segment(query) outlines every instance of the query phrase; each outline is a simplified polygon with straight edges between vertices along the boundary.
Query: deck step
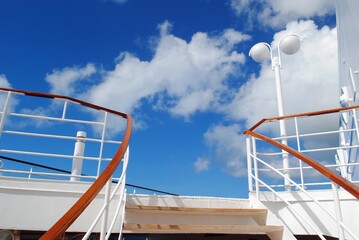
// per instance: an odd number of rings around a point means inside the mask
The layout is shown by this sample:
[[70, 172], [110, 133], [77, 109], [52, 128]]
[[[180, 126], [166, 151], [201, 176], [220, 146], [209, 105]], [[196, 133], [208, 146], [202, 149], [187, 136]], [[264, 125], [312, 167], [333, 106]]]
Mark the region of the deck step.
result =
[[137, 212], [145, 212], [160, 213], [183, 214], [189, 214], [222, 215], [240, 215], [244, 216], [249, 215], [264, 215], [267, 213], [267, 209], [247, 208], [204, 208], [184, 207], [180, 207], [158, 206], [154, 206], [134, 205], [126, 205], [126, 211]]
[[125, 223], [123, 229], [125, 233], [179, 233], [185, 233], [189, 234], [193, 233], [200, 234], [212, 234], [252, 234], [271, 233], [284, 231], [282, 226], [244, 225], [182, 225], [160, 224], [143, 224], [129, 223]]

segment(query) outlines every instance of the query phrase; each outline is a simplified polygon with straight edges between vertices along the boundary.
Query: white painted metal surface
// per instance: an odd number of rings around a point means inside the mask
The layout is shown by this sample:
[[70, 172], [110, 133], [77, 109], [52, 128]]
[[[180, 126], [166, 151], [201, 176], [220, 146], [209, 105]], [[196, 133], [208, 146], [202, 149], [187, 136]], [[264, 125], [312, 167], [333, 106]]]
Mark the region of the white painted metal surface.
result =
[[[0, 208], [0, 225], [2, 229], [23, 230], [45, 231], [49, 229], [54, 222], [60, 218], [85, 191], [89, 187], [90, 183], [82, 182], [77, 182], [50, 180], [29, 179], [25, 181], [20, 178], [10, 178], [2, 177], [0, 180], [0, 202], [7, 203], [5, 207]], [[79, 219], [70, 227], [69, 231], [78, 232], [86, 232], [99, 211], [102, 207], [105, 193], [103, 191], [94, 201]], [[109, 217], [113, 218], [116, 211], [116, 207], [120, 200], [120, 194], [117, 193], [110, 206]], [[118, 219], [114, 231], [118, 232], [121, 225]], [[94, 227], [93, 231], [100, 232], [100, 225], [98, 224]]]
[[[74, 152], [74, 156], [72, 164], [72, 169], [71, 174], [81, 176], [82, 174], [83, 157], [85, 149], [85, 146], [86, 132], [82, 131], [78, 131], [76, 135], [77, 140], [76, 140]], [[70, 181], [78, 181], [81, 179], [78, 177], [72, 177], [71, 176]]]
[[[247, 141], [248, 154], [250, 183], [252, 193], [251, 197], [260, 200], [283, 221], [291, 230], [295, 234], [312, 234], [319, 235], [323, 240], [325, 235], [341, 237], [341, 239], [358, 239], [359, 234], [355, 219], [348, 218], [349, 212], [343, 209], [352, 209], [354, 213], [359, 210], [359, 202], [353, 196], [349, 197], [341, 189], [336, 200], [336, 188], [332, 188], [332, 184], [330, 180], [323, 177], [306, 164], [300, 164], [299, 160], [290, 155], [291, 169], [291, 177], [287, 179], [291, 186], [291, 191], [286, 193], [286, 185], [282, 178], [286, 178], [284, 174], [285, 169], [280, 167], [281, 151], [277, 148], [263, 141], [250, 137]], [[333, 171], [340, 173], [342, 169], [358, 163], [342, 164], [336, 160], [337, 150], [348, 149], [357, 149], [359, 145], [340, 146], [338, 139], [343, 130], [337, 128], [336, 120], [331, 126], [332, 119], [338, 119], [340, 115], [354, 110], [347, 110], [340, 113], [333, 113], [324, 115], [307, 117], [307, 116], [286, 119], [290, 132], [286, 138], [290, 147], [309, 156], [325, 165]], [[260, 127], [257, 132], [265, 132], [271, 129], [272, 122]], [[355, 124], [352, 128], [348, 128], [344, 132], [358, 132], [357, 126]], [[323, 121], [325, 128], [312, 128], [314, 126], [319, 126]], [[283, 137], [272, 138], [281, 141]], [[309, 132], [314, 129], [318, 132]], [[302, 199], [306, 199], [304, 204]]]
[[[71, 101], [59, 99], [44, 99], [43, 106], [32, 105], [29, 103], [36, 102], [33, 97], [21, 94], [1, 91], [0, 98], [6, 98], [5, 104], [0, 105], [2, 106], [0, 126], [1, 141], [0, 142], [0, 155], [7, 157], [54, 167], [60, 169], [67, 170], [67, 172], [45, 170], [38, 165], [30, 171], [30, 165], [17, 165], [9, 159], [0, 159], [4, 165], [0, 170], [4, 176], [15, 176], [26, 175], [31, 177], [42, 178], [49, 177], [59, 179], [77, 179], [81, 178], [90, 180], [96, 178], [104, 167], [112, 158], [120, 143], [120, 135], [112, 134], [116, 131], [111, 130], [111, 126], [106, 126], [107, 112], [92, 110]], [[77, 154], [83, 154], [74, 150], [74, 144], [78, 139], [75, 135], [78, 129], [86, 130], [87, 134], [86, 140], [88, 148], [83, 157], [84, 168], [92, 172], [87, 171], [83, 176], [76, 170], [72, 176], [69, 172], [71, 168], [71, 163], [69, 160], [74, 158]], [[74, 168], [77, 169], [82, 161], [78, 161], [74, 159]], [[121, 125], [122, 118], [117, 118], [119, 119], [117, 124]], [[84, 145], [80, 141], [79, 143], [84, 149]], [[106, 147], [106, 152], [102, 151]]]
[[[279, 192], [275, 193], [262, 191], [259, 195], [260, 201], [264, 205], [288, 227], [293, 234], [304, 235], [317, 235], [314, 229], [320, 230], [321, 234], [327, 236], [340, 237], [341, 232], [338, 232], [336, 219], [329, 217], [327, 211], [335, 217], [335, 202], [333, 199], [333, 192], [329, 190], [310, 191], [311, 198], [304, 193], [295, 191], [289, 192]], [[359, 213], [358, 201], [345, 191], [339, 189], [340, 207], [342, 214], [344, 226], [348, 229], [344, 231], [344, 239], [358, 239], [359, 231], [357, 217]], [[254, 193], [250, 193], [250, 199], [257, 199]], [[324, 208], [320, 208], [313, 199], [319, 202]], [[304, 217], [305, 221], [300, 217], [299, 218], [298, 213]], [[291, 207], [290, 208], [286, 202], [290, 203]], [[352, 237], [347, 230], [351, 231]]]
[[[275, 149], [253, 138], [247, 138], [249, 185], [250, 196], [248, 200], [196, 197], [151, 196], [145, 195], [125, 195], [125, 175], [128, 157], [127, 151], [122, 172], [118, 173], [118, 184], [108, 183], [107, 191], [103, 190], [81, 217], [71, 226], [70, 231], [86, 233], [85, 238], [93, 232], [102, 232], [101, 239], [108, 239], [110, 232], [121, 232], [122, 223], [136, 222], [138, 218], [145, 223], [151, 223], [154, 219], [165, 222], [188, 223], [189, 219], [194, 222], [220, 222], [230, 224], [269, 224], [284, 225], [284, 239], [293, 239], [292, 234], [317, 235], [323, 239], [325, 235], [336, 236], [342, 239], [358, 239], [359, 233], [357, 217], [359, 213], [358, 201], [341, 189], [336, 189], [331, 182], [319, 176], [311, 168], [290, 156], [288, 160], [291, 165], [282, 165], [282, 152]], [[1, 105], [0, 136], [0, 154], [27, 161], [37, 161], [48, 164], [57, 168], [66, 166], [69, 172], [61, 172], [44, 170], [38, 166], [32, 167], [15, 164], [10, 160], [2, 160], [0, 170], [0, 202], [7, 203], [6, 207], [0, 208], [0, 225], [2, 229], [11, 229], [45, 231], [71, 206], [88, 187], [91, 181], [97, 177], [113, 154], [105, 155], [106, 150], [113, 150], [110, 146], [120, 144], [119, 140], [106, 138], [108, 123], [108, 114], [82, 111], [81, 107], [69, 101], [62, 101], [60, 114], [52, 116], [54, 108], [58, 110], [60, 105], [47, 103], [48, 109], [32, 107], [32, 100], [21, 107], [17, 103], [28, 96], [9, 93], [1, 93], [0, 98], [5, 99]], [[358, 152], [359, 142], [358, 115], [356, 109], [335, 114], [327, 118], [295, 118], [285, 123], [288, 131], [275, 138], [302, 152], [311, 156], [353, 182], [359, 182]], [[341, 104], [347, 106], [358, 104], [356, 93], [359, 85], [359, 50], [356, 46], [359, 38], [359, 16], [356, 11], [359, 7], [359, 1], [343, 0], [336, 0], [338, 21], [340, 84], [342, 89]], [[259, 220], [252, 217], [244, 218], [216, 216], [209, 218], [198, 213], [186, 216], [175, 214], [160, 215], [133, 213], [127, 216], [123, 214], [126, 200], [128, 204], [135, 204], [143, 206], [162, 206], [204, 208], [268, 208], [269, 212], [265, 219]], [[73, 148], [76, 138], [74, 133], [80, 130], [91, 134], [86, 137], [86, 151], [84, 151], [82, 171], [79, 163], [76, 167], [77, 171], [71, 173], [71, 161], [74, 157]], [[70, 143], [65, 151], [54, 151], [55, 141]], [[81, 177], [81, 172], [86, 172], [87, 164], [94, 166], [96, 170]], [[31, 144], [29, 148], [21, 145], [19, 139]], [[263, 130], [275, 131], [272, 125]], [[63, 126], [65, 130], [57, 131], [59, 125]], [[87, 118], [78, 118], [80, 112]], [[338, 118], [342, 124], [338, 130]], [[24, 147], [21, 151], [13, 147]], [[68, 181], [72, 178], [80, 181]], [[277, 235], [271, 239], [279, 239]]]
[[[359, 32], [359, 17], [358, 13], [359, 5], [359, 1], [347, 0], [336, 0], [337, 31], [338, 41], [339, 83], [341, 90], [340, 102], [342, 106], [353, 106], [359, 104], [357, 93], [359, 86], [359, 50], [358, 46]], [[359, 152], [355, 149], [349, 149], [342, 152], [341, 161], [347, 163], [359, 163]], [[342, 116], [340, 123], [342, 129], [346, 129], [352, 125], [358, 125], [358, 114], [354, 112], [348, 115]], [[358, 132], [349, 132], [341, 135], [341, 139], [342, 145], [355, 145], [359, 144], [358, 139]], [[359, 180], [359, 166], [348, 166], [349, 170], [348, 171], [354, 180]]]
[[[0, 162], [0, 202], [6, 203], [6, 207], [0, 209], [0, 219], [0, 229], [46, 231], [73, 205], [105, 168], [117, 151], [121, 143], [122, 135], [107, 122], [108, 117], [119, 126], [126, 121], [119, 114], [81, 104], [66, 98], [57, 98], [40, 96], [9, 91], [0, 91], [0, 98], [5, 100], [0, 106]], [[101, 192], [68, 231], [87, 233], [85, 239], [93, 232], [101, 232], [101, 239], [109, 239], [111, 232], [121, 232], [124, 215], [126, 171], [129, 157], [129, 149], [127, 149], [119, 169], [108, 183], [106, 189]], [[101, 218], [103, 223], [98, 223]]]
[[[289, 34], [280, 39], [279, 43], [277, 47], [277, 55], [274, 54], [272, 47], [267, 43], [262, 42], [255, 45], [251, 48], [249, 54], [254, 60], [258, 62], [262, 62], [270, 56], [270, 58], [272, 65], [273, 72], [274, 70], [277, 101], [278, 111], [278, 116], [284, 116], [284, 105], [282, 87], [281, 74], [280, 69], [282, 68], [281, 59], [281, 50], [285, 53], [290, 55], [295, 53], [299, 50], [302, 39], [299, 35], [295, 34]], [[282, 153], [284, 179], [286, 188], [289, 192], [290, 188], [290, 183], [286, 180], [290, 178], [288, 154], [284, 150]], [[287, 145], [287, 141], [286, 134], [287, 136], [286, 128], [284, 120], [279, 120], [280, 135], [282, 138], [282, 144]]]

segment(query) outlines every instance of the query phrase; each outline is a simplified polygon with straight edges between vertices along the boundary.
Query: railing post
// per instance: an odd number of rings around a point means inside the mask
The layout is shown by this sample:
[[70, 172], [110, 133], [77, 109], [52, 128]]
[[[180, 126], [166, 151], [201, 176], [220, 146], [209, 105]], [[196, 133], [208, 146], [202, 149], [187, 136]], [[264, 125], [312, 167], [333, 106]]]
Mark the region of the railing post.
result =
[[255, 185], [256, 196], [259, 200], [259, 192], [258, 175], [258, 164], [256, 150], [256, 144], [255, 139], [256, 138], [252, 137], [252, 145], [254, 168]]
[[62, 119], [65, 119], [66, 114], [67, 110], [68, 101], [66, 100], [65, 99], [64, 103], [62, 115]]
[[253, 190], [252, 169], [251, 152], [251, 147], [250, 140], [251, 140], [249, 136], [247, 136], [246, 139], [246, 144], [247, 158], [247, 162], [248, 180], [248, 184], [249, 192], [252, 192]]
[[110, 192], [111, 190], [112, 176], [108, 181], [106, 185], [105, 195], [104, 204], [106, 207], [104, 211], [102, 223], [101, 227], [101, 231], [100, 240], [105, 240], [106, 236], [107, 229], [108, 213], [109, 206], [110, 202]]
[[[358, 121], [356, 113], [357, 112], [356, 109], [353, 109], [353, 120], [355, 125], [356, 135], [356, 139], [357, 143], [355, 144], [359, 144], [359, 130]], [[347, 160], [346, 164], [349, 164], [346, 169], [347, 169], [347, 173], [350, 177], [350, 181], [352, 178], [353, 165], [350, 165], [355, 162], [355, 158], [351, 157], [353, 158], [347, 158]], [[349, 152], [351, 152], [353, 150], [349, 148]]]
[[[72, 166], [72, 170], [71, 174], [74, 175], [81, 175], [82, 171], [83, 157], [84, 156], [85, 144], [86, 133], [87, 132], [79, 131], [77, 133], [77, 140], [75, 144], [74, 152], [74, 156]], [[72, 176], [70, 180], [71, 181], [78, 181], [81, 179], [78, 177]]]
[[102, 128], [102, 132], [100, 148], [99, 155], [99, 159], [97, 172], [97, 176], [99, 176], [100, 175], [102, 159], [103, 150], [105, 137], [106, 131], [107, 119], [108, 113], [106, 112], [105, 111], [104, 116]]
[[4, 125], [6, 120], [6, 116], [10, 102], [11, 94], [11, 92], [8, 92], [6, 99], [4, 104], [3, 111], [0, 123], [0, 137], [2, 134]]
[[[1, 159], [0, 161], [0, 170], [3, 168], [4, 164], [4, 163]], [[1, 170], [0, 172], [0, 176], [3, 176], [3, 172]]]
[[28, 179], [31, 179], [33, 170], [33, 168], [31, 167], [29, 172]]
[[339, 240], [345, 240], [344, 235], [344, 230], [341, 225], [342, 220], [342, 216], [340, 202], [338, 190], [338, 187], [336, 183], [332, 182], [333, 198], [334, 205], [336, 217], [338, 232]]
[[121, 222], [120, 231], [118, 239], [121, 240], [123, 240], [122, 234], [123, 232], [123, 226], [125, 215], [126, 200], [127, 198], [127, 189], [126, 191], [125, 186], [123, 186], [124, 190], [124, 196], [121, 204], [123, 204], [122, 211]]
[[[296, 116], [294, 119], [296, 132], [297, 146], [297, 151], [300, 152], [301, 152], [300, 136], [299, 132], [298, 123], [298, 119]], [[300, 170], [301, 185], [304, 190], [305, 187], [304, 181], [303, 166], [302, 161], [299, 159], [298, 159]]]
[[354, 109], [352, 110], [353, 114], [353, 120], [355, 125], [355, 129], [357, 137], [356, 141], [357, 140], [359, 143], [359, 130], [357, 118], [356, 113], [356, 109]]

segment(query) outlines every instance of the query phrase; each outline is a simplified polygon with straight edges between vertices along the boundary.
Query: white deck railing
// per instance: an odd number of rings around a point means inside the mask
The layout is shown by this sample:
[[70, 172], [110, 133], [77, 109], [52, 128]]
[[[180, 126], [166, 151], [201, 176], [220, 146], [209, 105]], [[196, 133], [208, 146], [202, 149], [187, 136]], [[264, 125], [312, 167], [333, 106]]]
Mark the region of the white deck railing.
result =
[[[358, 126], [356, 117], [356, 109], [352, 108], [339, 111], [329, 111], [325, 114], [323, 113], [303, 114], [298, 116], [288, 117], [284, 117], [285, 124], [287, 128], [288, 136], [276, 136], [277, 119], [264, 120], [249, 131], [256, 129], [256, 132], [265, 135], [274, 135], [271, 139], [281, 143], [281, 139], [286, 139], [289, 147], [312, 158], [332, 171], [337, 173], [352, 183], [357, 184], [359, 175], [353, 175], [353, 170], [358, 169], [359, 162], [353, 160], [359, 152]], [[281, 192], [302, 192], [313, 202], [326, 213], [328, 217], [334, 219], [337, 223], [339, 231], [338, 235], [340, 239], [345, 239], [344, 235], [353, 239], [359, 239], [343, 222], [340, 216], [341, 212], [340, 200], [337, 191], [337, 185], [310, 166], [294, 156], [289, 154], [289, 168], [283, 168], [283, 153], [281, 149], [267, 142], [257, 138], [249, 134], [247, 138], [247, 157], [249, 189], [251, 192], [255, 192], [257, 197], [260, 198], [260, 193], [268, 191], [274, 193], [280, 199], [287, 204], [290, 209], [295, 212], [291, 202], [282, 198]], [[322, 189], [332, 189], [336, 215], [334, 215], [323, 206], [310, 192], [312, 190], [320, 190]], [[313, 230], [321, 239], [325, 239], [320, 230], [313, 226], [303, 217], [296, 213], [303, 222], [307, 222], [307, 226]], [[352, 124], [346, 124], [344, 128], [339, 128], [339, 122], [343, 117], [351, 114]], [[283, 172], [289, 172], [289, 179]], [[290, 184], [288, 189], [287, 183]]]
[[[27, 166], [24, 164], [14, 164], [15, 162], [8, 159], [0, 159], [4, 165], [0, 170], [5, 176], [14, 176], [20, 173], [26, 174], [29, 176], [41, 176], [62, 177], [57, 179], [63, 180], [72, 176], [71, 173], [65, 174], [52, 173], [47, 170], [38, 166], [43, 165], [61, 169], [71, 171], [71, 163], [74, 157], [74, 148], [77, 138], [75, 133], [79, 130], [87, 132], [86, 143], [86, 153], [82, 158], [84, 162], [84, 174], [83, 178], [94, 179], [99, 175], [101, 170], [112, 158], [118, 147], [122, 142], [116, 138], [122, 137], [118, 134], [116, 136], [110, 135], [109, 129], [106, 129], [106, 120], [109, 113], [104, 111], [97, 111], [89, 114], [87, 109], [77, 103], [64, 99], [48, 99], [44, 102], [45, 106], [40, 106], [28, 107], [27, 103], [32, 101], [37, 96], [30, 96], [15, 92], [10, 92], [2, 91], [0, 94], [0, 99], [6, 99], [5, 103], [0, 106], [2, 106], [0, 127], [0, 154], [11, 158], [29, 162]], [[38, 164], [35, 171], [31, 164], [32, 163]], [[95, 172], [93, 166], [86, 167], [86, 163], [89, 165], [96, 165]], [[42, 115], [33, 115], [34, 111]], [[118, 117], [120, 124], [122, 119]], [[106, 151], [102, 150], [107, 147]], [[48, 110], [46, 108], [53, 108]]]
[[[123, 134], [127, 121], [124, 116], [97, 106], [73, 99], [59, 96], [6, 89], [1, 89], [0, 96], [0, 177], [13, 177], [26, 179], [31, 178], [42, 180], [93, 182], [98, 178], [117, 152], [122, 142]], [[83, 239], [87, 239], [100, 219], [102, 218], [101, 239], [108, 239], [114, 228], [115, 223], [120, 225], [116, 229], [122, 229], [125, 201], [125, 190], [126, 172], [129, 156], [128, 147], [121, 164], [123, 169], [116, 170], [112, 178], [108, 181], [105, 191], [105, 201], [96, 218]], [[113, 219], [108, 219], [108, 208], [111, 201], [116, 198], [119, 204]], [[81, 141], [81, 151], [80, 156], [76, 145], [77, 141]], [[75, 136], [80, 130], [85, 137]], [[115, 121], [116, 126], [112, 125]]]

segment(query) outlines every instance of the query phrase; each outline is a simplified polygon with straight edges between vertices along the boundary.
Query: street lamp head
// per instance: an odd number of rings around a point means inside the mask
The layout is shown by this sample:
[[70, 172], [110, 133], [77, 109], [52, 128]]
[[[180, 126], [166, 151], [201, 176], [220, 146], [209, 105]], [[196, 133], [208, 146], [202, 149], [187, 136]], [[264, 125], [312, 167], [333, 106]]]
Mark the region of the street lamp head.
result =
[[254, 61], [258, 62], [262, 62], [270, 58], [271, 54], [271, 50], [269, 45], [266, 43], [262, 42], [256, 44], [251, 48], [249, 52], [249, 56], [251, 56]]
[[279, 49], [284, 52], [284, 53], [289, 55], [294, 54], [299, 50], [301, 43], [302, 40], [300, 36], [296, 34], [289, 34], [281, 39], [279, 43]]

